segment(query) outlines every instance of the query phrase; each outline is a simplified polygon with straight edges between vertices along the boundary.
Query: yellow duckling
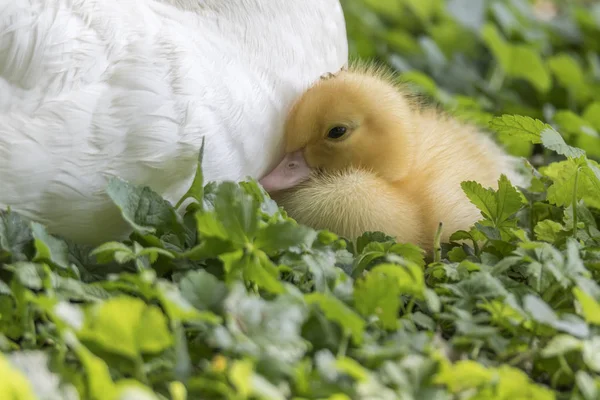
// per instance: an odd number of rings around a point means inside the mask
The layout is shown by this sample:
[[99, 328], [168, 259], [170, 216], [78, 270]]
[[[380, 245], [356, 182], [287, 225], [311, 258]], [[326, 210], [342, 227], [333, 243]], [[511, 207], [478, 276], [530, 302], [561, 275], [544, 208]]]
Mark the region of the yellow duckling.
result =
[[417, 244], [427, 250], [432, 250], [435, 233], [440, 222], [444, 225], [442, 240], [447, 241], [450, 234], [461, 229], [468, 230], [482, 215], [465, 195], [460, 185], [461, 181], [474, 180], [487, 187], [496, 187], [500, 175], [504, 174], [516, 184], [520, 179], [514, 169], [515, 163], [494, 141], [474, 127], [460, 122], [435, 109], [424, 107], [411, 98], [385, 69], [358, 65], [321, 80], [303, 94], [291, 109], [285, 125], [285, 158], [259, 182], [293, 219], [316, 229], [327, 229], [353, 240], [366, 231], [381, 231], [394, 237], [400, 242]]

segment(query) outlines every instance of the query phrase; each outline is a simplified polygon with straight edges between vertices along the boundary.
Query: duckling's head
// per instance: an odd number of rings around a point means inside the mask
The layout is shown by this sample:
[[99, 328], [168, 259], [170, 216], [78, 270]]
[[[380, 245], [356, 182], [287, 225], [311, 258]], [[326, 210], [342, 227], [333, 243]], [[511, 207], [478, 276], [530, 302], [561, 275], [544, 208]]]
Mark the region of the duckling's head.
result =
[[364, 168], [391, 182], [401, 178], [410, 153], [411, 111], [409, 102], [393, 79], [392, 75], [381, 68], [358, 66], [319, 81], [300, 96], [290, 111], [284, 127], [285, 150], [286, 154], [277, 167], [259, 181], [267, 191], [273, 192], [291, 188], [308, 179], [313, 172], [331, 172], [352, 167]]

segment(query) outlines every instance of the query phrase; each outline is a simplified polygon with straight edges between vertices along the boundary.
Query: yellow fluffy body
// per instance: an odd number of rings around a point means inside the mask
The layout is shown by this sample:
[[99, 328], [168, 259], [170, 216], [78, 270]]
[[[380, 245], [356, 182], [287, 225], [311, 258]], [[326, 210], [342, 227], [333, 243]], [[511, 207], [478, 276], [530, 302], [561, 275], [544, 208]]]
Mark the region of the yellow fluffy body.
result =
[[[366, 231], [381, 231], [393, 236], [400, 242], [411, 242], [431, 251], [436, 230], [440, 222], [444, 225], [442, 240], [447, 241], [450, 234], [460, 229], [467, 229], [482, 216], [462, 191], [460, 182], [473, 179], [486, 187], [496, 187], [500, 175], [504, 174], [516, 184], [521, 180], [514, 170], [515, 160], [507, 155], [495, 142], [475, 127], [458, 121], [435, 109], [425, 107], [410, 98], [409, 92], [394, 82], [394, 76], [383, 69], [367, 65], [357, 65], [318, 82], [300, 97], [290, 112], [285, 127], [286, 152], [303, 149], [307, 163], [317, 171], [307, 181], [292, 189], [272, 194], [276, 201], [297, 221], [317, 229], [327, 229], [353, 240]], [[326, 132], [338, 125], [348, 126], [348, 133], [340, 140], [329, 140]]]

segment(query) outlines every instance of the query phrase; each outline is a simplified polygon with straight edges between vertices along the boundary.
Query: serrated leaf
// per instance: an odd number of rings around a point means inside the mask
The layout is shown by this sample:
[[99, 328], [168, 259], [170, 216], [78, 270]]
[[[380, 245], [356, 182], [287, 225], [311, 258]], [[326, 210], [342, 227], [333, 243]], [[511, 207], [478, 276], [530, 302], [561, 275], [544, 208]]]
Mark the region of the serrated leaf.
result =
[[274, 293], [282, 293], [284, 290], [280, 281], [278, 280], [279, 272], [275, 265], [271, 262], [265, 254], [261, 252], [248, 253], [240, 250], [230, 253], [219, 256], [223, 263], [227, 276], [228, 282], [232, 283], [241, 277], [245, 281], [255, 284], [259, 287]]
[[19, 214], [9, 210], [0, 210], [0, 263], [3, 258], [8, 256], [9, 262], [24, 261], [27, 259], [26, 253], [27, 247], [32, 240], [32, 236], [30, 226], [30, 222]]
[[536, 225], [534, 229], [535, 234], [538, 240], [545, 241], [550, 243], [554, 243], [557, 239], [558, 233], [562, 231], [563, 227], [561, 224], [551, 220], [543, 220]]
[[210, 310], [214, 311], [218, 309], [220, 305], [225, 299], [228, 293], [227, 288], [224, 283], [218, 280], [214, 275], [202, 270], [188, 272], [180, 282], [180, 286], [183, 297], [191, 303], [195, 307], [200, 310]]
[[67, 244], [61, 240], [48, 234], [45, 227], [32, 221], [31, 226], [32, 237], [34, 238], [34, 244], [36, 251], [35, 257], [32, 259], [35, 261], [46, 261], [64, 269], [69, 269], [69, 252]]
[[498, 224], [506, 220], [516, 213], [521, 207], [522, 202], [520, 194], [505, 175], [502, 174], [498, 182], [498, 189], [496, 193], [497, 204], [496, 219]]
[[540, 170], [544, 175], [550, 177], [553, 181], [552, 185], [548, 188], [547, 196], [549, 203], [559, 206], [566, 206], [572, 204], [575, 190], [577, 200], [583, 199], [587, 205], [595, 207], [600, 207], [600, 178], [591, 167], [597, 168], [595, 163], [584, 158], [577, 159], [569, 159], [565, 161], [553, 163], [546, 167]]
[[543, 145], [547, 148], [567, 157], [576, 158], [581, 157], [585, 155], [585, 151], [581, 149], [577, 148], [567, 145], [561, 135], [555, 129], [547, 128], [542, 131], [541, 136], [541, 140]]
[[198, 215], [198, 228], [201, 235], [230, 241], [235, 244], [238, 248], [252, 241], [258, 229], [258, 223], [259, 219], [258, 212], [259, 205], [255, 198], [244, 191], [239, 185], [232, 182], [224, 182], [217, 187], [215, 191], [214, 205], [214, 211], [204, 211]]
[[499, 117], [494, 117], [490, 123], [491, 128], [500, 134], [502, 134], [523, 139], [535, 144], [536, 143], [542, 143], [541, 135], [544, 130], [552, 127], [539, 120], [527, 116], [515, 115], [508, 115], [506, 114]]
[[286, 294], [278, 296], [271, 301], [267, 301], [247, 291], [242, 284], [236, 282], [225, 302], [225, 312], [227, 319], [227, 329], [223, 331], [218, 328], [211, 337], [218, 346], [241, 354], [274, 362], [278, 362], [281, 367], [298, 362], [306, 353], [308, 346], [301, 334], [302, 327], [308, 315], [308, 310], [301, 296], [293, 296]]
[[279, 251], [288, 250], [289, 248], [304, 245], [310, 245], [317, 235], [315, 231], [307, 227], [296, 224], [290, 221], [282, 221], [275, 223], [269, 224], [261, 228], [257, 233], [254, 245], [268, 254], [274, 253]]
[[364, 250], [366, 246], [373, 242], [384, 243], [394, 243], [396, 239], [392, 237], [381, 232], [366, 232], [359, 236], [356, 240], [356, 250], [357, 254], [361, 254]]
[[165, 230], [173, 229], [177, 231], [178, 221], [176, 212], [172, 205], [148, 187], [136, 186], [120, 178], [112, 177], [109, 181], [107, 189], [107, 193], [121, 212], [122, 216], [135, 231], [143, 235], [153, 234]]
[[461, 187], [471, 202], [482, 212], [484, 216], [491, 220], [495, 219], [496, 211], [498, 206], [495, 194], [493, 190], [484, 188], [479, 182], [472, 181], [461, 182]]

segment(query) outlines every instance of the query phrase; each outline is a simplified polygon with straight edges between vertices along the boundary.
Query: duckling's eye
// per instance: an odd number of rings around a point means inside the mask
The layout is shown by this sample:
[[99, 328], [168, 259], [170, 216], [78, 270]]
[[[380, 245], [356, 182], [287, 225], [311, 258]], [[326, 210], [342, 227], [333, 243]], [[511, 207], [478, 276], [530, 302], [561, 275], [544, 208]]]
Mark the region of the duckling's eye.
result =
[[347, 131], [347, 128], [342, 126], [337, 126], [329, 130], [327, 137], [331, 139], [338, 139], [345, 135]]

